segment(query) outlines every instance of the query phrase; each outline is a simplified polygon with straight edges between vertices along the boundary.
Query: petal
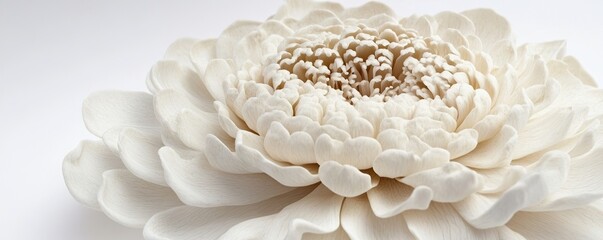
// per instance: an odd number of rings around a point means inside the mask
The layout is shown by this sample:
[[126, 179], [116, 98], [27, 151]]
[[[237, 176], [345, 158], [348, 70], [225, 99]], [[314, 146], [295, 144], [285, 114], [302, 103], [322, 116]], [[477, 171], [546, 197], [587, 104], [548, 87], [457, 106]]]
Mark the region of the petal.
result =
[[519, 53], [522, 56], [532, 56], [537, 55], [541, 57], [546, 62], [550, 60], [557, 59], [561, 59], [565, 55], [566, 47], [566, 41], [549, 41], [551, 42], [533, 43], [525, 44], [519, 47]]
[[549, 239], [603, 239], [603, 211], [599, 209], [589, 207], [563, 211], [547, 212], [536, 213], [518, 212], [506, 226], [521, 234], [528, 239], [542, 240]]
[[292, 135], [280, 122], [272, 122], [271, 126], [268, 131], [264, 139], [264, 145], [267, 153], [276, 160], [287, 162], [297, 165], [309, 164], [316, 163], [314, 145], [314, 141], [308, 133], [302, 131], [294, 132]]
[[402, 214], [405, 218], [410, 232], [418, 239], [464, 239], [468, 240], [485, 239], [524, 239], [523, 237], [506, 227], [502, 227], [480, 230], [482, 229], [476, 229], [464, 222], [462, 218], [458, 214], [450, 204], [438, 203], [433, 203], [429, 208], [423, 211], [407, 211]]
[[265, 174], [233, 174], [222, 172], [212, 168], [208, 163], [204, 155], [189, 160], [183, 159], [172, 149], [168, 147], [164, 147], [159, 152], [165, 172], [166, 181], [170, 186], [177, 193], [179, 198], [188, 205], [203, 207], [230, 206], [231, 205], [245, 205], [259, 202], [270, 198], [293, 190], [293, 188], [283, 186]]
[[276, 214], [248, 220], [236, 225], [219, 238], [222, 239], [301, 239], [303, 233], [314, 233], [321, 234], [333, 232], [337, 230], [340, 224], [339, 220], [343, 197], [337, 195], [330, 192], [326, 187], [319, 185], [314, 191], [302, 199], [284, 208], [283, 210]]
[[202, 236], [205, 239], [215, 239], [219, 237], [234, 225], [249, 219], [271, 215], [277, 213], [290, 204], [295, 202], [304, 197], [314, 189], [314, 187], [306, 187], [297, 189], [289, 193], [278, 196], [253, 204], [241, 206], [229, 206], [209, 208], [202, 208], [187, 206], [177, 207], [154, 215], [144, 226], [144, 233], [145, 239], [153, 240], [168, 239], [198, 239]]
[[330, 11], [334, 13], [338, 13], [342, 11], [343, 7], [338, 3], [319, 1], [295, 0], [287, 0], [285, 5], [281, 7], [278, 11], [273, 17], [275, 19], [280, 19], [289, 18], [300, 19], [308, 15], [312, 11], [321, 9]]
[[394, 17], [396, 17], [395, 11], [393, 11], [390, 7], [385, 4], [378, 2], [369, 2], [360, 6], [352, 8], [348, 8], [343, 11], [340, 15], [341, 19], [353, 18], [360, 19], [367, 19], [375, 15], [384, 14]]
[[206, 136], [210, 134], [214, 135], [224, 142], [234, 143], [234, 139], [232, 138], [219, 126], [217, 114], [200, 111], [192, 111], [187, 109], [183, 109], [177, 118], [177, 132], [180, 139], [187, 147], [202, 152], [206, 151], [205, 142]]
[[157, 213], [174, 207], [183, 205], [178, 198], [170, 188], [160, 186], [146, 182], [134, 176], [128, 171], [124, 169], [108, 170], [103, 175], [103, 183], [98, 194], [98, 201], [102, 209], [110, 218], [119, 223], [129, 227], [142, 227], [150, 217]]
[[406, 225], [406, 222], [403, 215], [399, 215], [386, 219], [375, 216], [372, 211], [365, 196], [362, 196], [354, 198], [346, 198], [342, 206], [341, 221], [342, 226], [351, 239], [355, 240], [374, 239], [415, 239], [414, 237]]
[[586, 85], [594, 87], [597, 87], [597, 82], [583, 67], [576, 58], [575, 58], [571, 56], [564, 56], [563, 60], [568, 66], [569, 71], [578, 78]]
[[111, 91], [95, 92], [85, 99], [83, 105], [83, 116], [85, 124], [89, 131], [98, 137], [102, 137], [105, 132], [113, 128], [118, 127], [155, 128], [160, 127], [155, 118], [155, 114], [153, 111], [153, 99], [151, 94], [140, 92]]
[[273, 161], [273, 160], [266, 157], [269, 156], [265, 151], [263, 145], [263, 140], [261, 137], [246, 131], [239, 131], [235, 144], [236, 153], [239, 158], [247, 164], [267, 174], [282, 184], [286, 186], [298, 187], [311, 185], [320, 181], [317, 173], [303, 166], [291, 165], [285, 163]]
[[147, 81], [148, 88], [155, 94], [165, 90], [173, 90], [177, 91], [198, 108], [205, 111], [214, 112], [215, 110], [212, 103], [213, 99], [198, 74], [191, 69], [180, 63], [175, 61], [160, 61], [154, 65]]
[[121, 160], [115, 155], [101, 142], [83, 141], [65, 157], [62, 167], [63, 174], [66, 186], [73, 197], [81, 203], [89, 207], [97, 209], [99, 208], [97, 197], [102, 181], [102, 173], [108, 170], [124, 168]]
[[498, 41], [502, 39], [506, 39], [510, 38], [511, 33], [511, 29], [509, 24], [505, 18], [499, 15], [492, 10], [488, 9], [476, 9], [467, 11], [460, 13], [468, 17], [472, 21], [475, 26], [476, 30], [476, 35], [480, 38], [485, 50], [487, 51]]
[[347, 164], [362, 170], [371, 168], [373, 162], [381, 152], [381, 146], [379, 142], [373, 138], [369, 137], [359, 137], [342, 141], [344, 142], [331, 138], [328, 134], [323, 134], [316, 140], [315, 144], [316, 158], [318, 163], [320, 164], [326, 161], [334, 160], [342, 164]]
[[375, 215], [381, 218], [387, 218], [395, 216], [405, 211], [414, 209], [423, 210], [428, 208], [433, 197], [433, 191], [429, 188], [424, 186], [420, 186], [414, 189], [407, 185], [401, 183], [392, 179], [387, 179], [385, 178], [380, 180], [379, 184], [374, 188], [368, 191], [367, 195], [372, 209]]
[[401, 179], [400, 181], [414, 187], [425, 186], [434, 191], [433, 200], [440, 202], [456, 202], [463, 199], [481, 188], [483, 183], [480, 176], [472, 170], [456, 162], [451, 162], [446, 165], [441, 167], [423, 171], [414, 174]]
[[603, 161], [600, 160], [603, 155], [603, 146], [598, 146], [591, 151], [580, 156], [572, 158], [568, 172], [567, 179], [560, 188], [560, 190], [555, 192], [542, 202], [535, 206], [528, 209], [530, 211], [553, 211], [564, 210], [583, 206], [603, 197], [603, 175], [600, 173], [603, 172]]
[[161, 161], [158, 154], [158, 150], [163, 146], [160, 136], [153, 134], [149, 134], [130, 128], [123, 130], [120, 135], [118, 143], [119, 154], [127, 169], [136, 176], [146, 181], [167, 187], [163, 174], [163, 169], [161, 166]]
[[208, 135], [206, 138], [206, 146], [205, 155], [207, 159], [209, 164], [214, 168], [221, 171], [228, 173], [240, 174], [257, 173], [261, 173], [261, 171], [249, 164], [243, 161], [227, 146], [223, 143], [220, 139], [213, 135]]
[[[347, 165], [342, 165], [334, 161], [328, 161], [321, 164], [319, 168], [319, 177], [322, 184], [323, 184], [332, 191], [337, 194], [346, 197], [354, 197], [366, 192], [375, 186], [378, 182], [373, 182], [370, 175], [362, 172], [353, 166]], [[379, 181], [378, 176], [374, 180]]]
[[438, 32], [442, 33], [444, 31], [449, 29], [453, 29], [457, 30], [464, 35], [474, 34], [475, 30], [475, 27], [472, 21], [465, 16], [454, 12], [447, 11], [436, 14], [434, 17], [438, 24]]
[[[260, 24], [259, 22], [249, 21], [237, 21], [233, 23], [223, 31], [217, 40], [215, 44], [216, 57], [222, 59], [233, 59], [233, 46], [237, 46], [235, 44], [247, 34], [257, 29]], [[208, 65], [207, 69], [211, 69]]]
[[455, 161], [467, 166], [475, 168], [487, 168], [485, 169], [507, 166], [509, 165], [512, 159], [511, 154], [517, 142], [518, 135], [516, 130], [512, 127], [506, 124], [494, 137], [479, 144], [476, 149], [469, 153], [454, 160]]
[[183, 38], [177, 40], [170, 45], [166, 51], [164, 55], [164, 60], [173, 60], [187, 65], [191, 65], [190, 56], [190, 52], [192, 48], [199, 40], [191, 38]]
[[346, 232], [340, 227], [335, 231], [330, 233], [324, 234], [320, 234], [306, 233], [302, 236], [302, 240], [331, 240], [335, 239], [340, 240], [350, 240], [350, 238]]
[[454, 206], [467, 222], [477, 228], [483, 229], [501, 226], [505, 224], [518, 211], [536, 204], [543, 200], [548, 195], [558, 189], [565, 179], [569, 166], [569, 156], [565, 153], [556, 150], [545, 155], [537, 162], [528, 168], [528, 173], [514, 185], [499, 196], [493, 195], [489, 195], [473, 194], [463, 201], [455, 203]]
[[200, 41], [196, 42], [192, 47], [190, 51], [190, 60], [201, 77], [204, 75], [208, 62], [216, 57], [216, 39], [207, 39]]
[[407, 176], [422, 171], [443, 166], [444, 165], [449, 162], [450, 156], [448, 151], [438, 148], [430, 148], [420, 156], [411, 153], [404, 150], [394, 149], [388, 149], [379, 154], [373, 163], [373, 169], [379, 176], [393, 178]]
[[[225, 101], [225, 93], [224, 86], [227, 81], [227, 77], [234, 73], [230, 65], [226, 60], [220, 59], [215, 59], [208, 62], [204, 77], [202, 79], [204, 85], [207, 89], [210, 94], [214, 99], [224, 103]], [[232, 47], [228, 47], [229, 49]]]

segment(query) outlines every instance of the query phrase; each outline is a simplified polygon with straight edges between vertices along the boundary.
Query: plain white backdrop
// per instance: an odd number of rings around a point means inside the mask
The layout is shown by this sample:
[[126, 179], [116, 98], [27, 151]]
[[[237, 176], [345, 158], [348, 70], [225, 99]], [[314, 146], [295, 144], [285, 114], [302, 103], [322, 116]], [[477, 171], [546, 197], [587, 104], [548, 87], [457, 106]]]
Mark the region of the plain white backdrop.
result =
[[[222, 0], [218, 1], [194, 0], [176, 1], [156, 0], [109, 1], [45, 0], [0, 0], [0, 239], [55, 240], [142, 239], [142, 230], [129, 229], [112, 222], [101, 213], [82, 207], [69, 194], [63, 182], [61, 164], [64, 156], [82, 139], [95, 139], [86, 130], [81, 119], [81, 103], [88, 94], [98, 90], [115, 89], [145, 91], [145, 76], [155, 61], [159, 60], [170, 43], [181, 37], [209, 38], [218, 36], [222, 30], [236, 19], [264, 20], [274, 13], [284, 0]], [[446, 10], [459, 11], [479, 7], [489, 7], [507, 17], [513, 28], [519, 43], [566, 39], [568, 43], [568, 54], [576, 56], [599, 83], [603, 83], [603, 31], [601, 27], [603, 4], [599, 1], [491, 1], [383, 0], [402, 16], [414, 14], [432, 14]], [[341, 1], [346, 6], [359, 6], [364, 0]]]

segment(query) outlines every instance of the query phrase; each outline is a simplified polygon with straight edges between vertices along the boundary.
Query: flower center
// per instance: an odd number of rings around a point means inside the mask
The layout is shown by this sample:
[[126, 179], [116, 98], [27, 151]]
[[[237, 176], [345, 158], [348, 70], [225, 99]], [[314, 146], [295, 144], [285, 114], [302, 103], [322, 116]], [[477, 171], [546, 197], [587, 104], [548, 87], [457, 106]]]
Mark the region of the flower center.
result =
[[464, 70], [468, 67], [467, 62], [460, 57], [457, 51], [450, 47], [444, 42], [429, 37], [425, 38], [417, 35], [414, 31], [401, 28], [397, 25], [391, 25], [379, 30], [372, 29], [363, 25], [354, 28], [345, 30], [341, 33], [326, 32], [300, 37], [290, 38], [285, 41], [284, 48], [264, 70], [264, 81], [275, 89], [283, 88], [286, 82], [297, 78], [305, 82], [310, 81], [316, 85], [323, 84], [333, 89], [339, 90], [344, 98], [352, 103], [363, 96], [377, 97], [384, 101], [396, 95], [405, 94], [421, 99], [432, 99], [437, 96], [443, 97], [448, 89], [453, 85], [461, 82], [470, 83], [470, 79]]

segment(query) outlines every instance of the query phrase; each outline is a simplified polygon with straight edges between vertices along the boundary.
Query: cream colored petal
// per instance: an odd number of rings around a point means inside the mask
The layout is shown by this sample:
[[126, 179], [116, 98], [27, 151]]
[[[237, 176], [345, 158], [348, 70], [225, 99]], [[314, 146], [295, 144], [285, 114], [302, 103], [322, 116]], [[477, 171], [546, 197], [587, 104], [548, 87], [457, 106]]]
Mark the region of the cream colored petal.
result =
[[159, 156], [158, 151], [163, 145], [160, 135], [146, 133], [130, 128], [122, 130], [118, 142], [119, 155], [127, 169], [134, 175], [146, 181], [163, 186], [167, 186], [164, 177], [163, 170]]
[[532, 56], [537, 55], [541, 57], [545, 62], [551, 60], [556, 59], [560, 59], [564, 57], [566, 49], [566, 41], [552, 41], [550, 42], [534, 43], [530, 43], [520, 46], [518, 50], [520, 55], [525, 56]]
[[472, 21], [465, 16], [454, 12], [447, 11], [436, 14], [434, 17], [438, 24], [438, 31], [440, 34], [445, 31], [449, 29], [453, 29], [457, 30], [464, 35], [473, 34], [475, 31], [475, 27]]
[[306, 233], [302, 236], [302, 240], [335, 240], [333, 239], [342, 240], [350, 240], [350, 238], [346, 232], [340, 227], [335, 231], [330, 233], [324, 234], [320, 234]]
[[515, 46], [512, 40], [507, 39], [503, 39], [496, 42], [493, 46], [489, 53], [492, 58], [494, 66], [503, 66], [507, 64], [513, 64], [516, 59], [518, 54], [516, 50]]
[[314, 147], [314, 141], [308, 133], [300, 131], [292, 134], [280, 123], [276, 122], [273, 122], [264, 139], [264, 148], [269, 155], [276, 160], [281, 161], [288, 162], [295, 165], [299, 165], [316, 163]]
[[228, 173], [238, 174], [261, 173], [261, 171], [246, 162], [242, 161], [234, 152], [217, 137], [213, 135], [207, 135], [205, 144], [206, 148], [204, 152], [209, 164], [214, 168], [221, 171]]
[[291, 18], [296, 19], [301, 19], [306, 16], [313, 11], [321, 9], [330, 11], [334, 13], [339, 13], [344, 9], [340, 4], [331, 2], [307, 0], [287, 0], [285, 5], [281, 7], [278, 11], [272, 18], [277, 19]]
[[164, 55], [164, 60], [173, 60], [185, 65], [188, 67], [192, 67], [192, 64], [190, 60], [190, 54], [192, 47], [200, 40], [191, 38], [183, 38], [177, 40], [169, 46]]
[[230, 136], [234, 138], [239, 130], [250, 130], [244, 121], [241, 119], [231, 110], [223, 103], [215, 100], [214, 105], [218, 114], [218, 122], [223, 130]]
[[359, 137], [345, 140], [344, 142], [333, 139], [328, 134], [323, 134], [316, 140], [315, 144], [316, 158], [318, 163], [321, 164], [324, 162], [333, 160], [343, 164], [350, 165], [362, 170], [371, 168], [373, 162], [381, 152], [381, 146], [379, 142], [373, 138], [365, 137]]
[[566, 56], [562, 59], [567, 65], [568, 63], [568, 70], [574, 75], [578, 78], [586, 85], [594, 87], [597, 87], [597, 82], [583, 67], [576, 58], [575, 58], [571, 56]]
[[526, 171], [525, 167], [515, 165], [511, 166], [498, 168], [486, 169], [480, 169], [476, 170], [478, 174], [482, 175], [484, 180], [484, 187], [478, 192], [481, 193], [487, 194], [498, 193], [503, 192], [512, 186], [516, 183], [526, 175]]
[[373, 163], [373, 169], [379, 176], [392, 178], [408, 176], [414, 173], [443, 166], [450, 161], [450, 155], [448, 151], [438, 148], [430, 148], [420, 156], [414, 154], [405, 150], [393, 149], [386, 150], [379, 154]]
[[496, 42], [502, 39], [506, 39], [510, 38], [511, 33], [511, 29], [509, 24], [507, 20], [492, 10], [488, 9], [475, 9], [471, 10], [460, 13], [467, 17], [472, 21], [475, 26], [476, 35], [480, 38], [483, 45], [486, 51], [492, 48]]
[[285, 186], [297, 187], [306, 186], [319, 182], [319, 180], [316, 167], [312, 165], [308, 166], [303, 166], [291, 165], [286, 163], [278, 162], [268, 158], [269, 155], [264, 150], [262, 137], [246, 131], [239, 131], [236, 139], [235, 146], [236, 153], [240, 160], [253, 167], [267, 174]]
[[155, 114], [153, 111], [153, 100], [152, 95], [142, 92], [106, 91], [93, 93], [84, 100], [83, 107], [83, 114], [84, 122], [89, 131], [98, 137], [102, 137], [105, 132], [113, 128], [118, 127], [153, 128], [158, 128], [159, 124], [155, 118]]
[[359, 19], [367, 19], [373, 16], [381, 14], [385, 14], [395, 18], [396, 16], [395, 12], [388, 6], [382, 3], [378, 2], [369, 2], [357, 7], [348, 8], [341, 12], [340, 17], [342, 19], [352, 18]]
[[467, 166], [475, 168], [487, 169], [508, 166], [512, 160], [511, 155], [516, 145], [518, 137], [517, 131], [512, 127], [508, 125], [504, 125], [500, 132], [492, 138], [481, 143], [474, 150], [467, 154], [456, 159], [455, 161]]
[[338, 18], [336, 14], [331, 11], [319, 9], [311, 12], [299, 21], [298, 21], [296, 25], [299, 29], [300, 28], [304, 26], [316, 25], [325, 26], [325, 27], [335, 25], [341, 25], [342, 23], [340, 19]]
[[180, 139], [187, 147], [202, 152], [206, 151], [205, 140], [207, 135], [211, 134], [217, 137], [224, 142], [228, 142], [232, 145], [234, 143], [234, 139], [227, 134], [219, 125], [217, 114], [213, 113], [209, 113], [202, 111], [195, 111], [183, 109], [177, 118], [177, 132]]
[[547, 212], [538, 213], [520, 212], [515, 215], [507, 225], [508, 227], [521, 234], [528, 239], [540, 240], [559, 239], [582, 239], [586, 240], [590, 239], [594, 240], [603, 238], [603, 211], [599, 209], [587, 207], [563, 211]]
[[380, 218], [374, 215], [365, 196], [360, 196], [355, 198], [346, 198], [343, 204], [341, 212], [341, 225], [352, 240], [379, 239], [407, 239], [411, 240], [415, 239], [414, 237], [406, 225], [406, 222], [403, 215], [399, 215], [388, 218]]
[[306, 187], [297, 189], [289, 193], [274, 197], [258, 203], [241, 206], [231, 206], [208, 208], [203, 208], [187, 206], [177, 207], [154, 215], [144, 226], [144, 237], [148, 240], [163, 240], [167, 239], [192, 240], [201, 238], [206, 239], [216, 239], [230, 228], [235, 225], [246, 220], [271, 215], [277, 213], [285, 207], [299, 200], [304, 197], [314, 189], [313, 187]]
[[456, 162], [450, 162], [444, 166], [416, 173], [401, 179], [399, 181], [414, 187], [425, 186], [433, 190], [433, 200], [440, 202], [456, 202], [461, 200], [482, 188], [483, 181], [479, 175], [472, 170]]
[[293, 110], [292, 106], [286, 99], [275, 96], [263, 95], [259, 97], [251, 97], [243, 104], [242, 113], [243, 118], [249, 127], [254, 130], [258, 130], [258, 121], [261, 116], [266, 113], [273, 111], [280, 111], [284, 112], [288, 116], [293, 116]]
[[334, 232], [339, 228], [340, 222], [340, 213], [342, 202], [344, 198], [329, 191], [326, 187], [319, 185], [314, 191], [302, 199], [284, 208], [283, 210], [276, 214], [248, 220], [238, 224], [231, 228], [223, 235], [218, 239], [272, 239], [276, 240], [285, 239], [301, 239], [304, 233], [309, 233], [322, 234]]
[[97, 194], [100, 188], [102, 181], [102, 173], [108, 170], [115, 169], [120, 169], [124, 168], [122, 161], [107, 148], [102, 142], [87, 141], [83, 141], [64, 158], [62, 169], [64, 180], [67, 187], [72, 196], [79, 202], [89, 207], [97, 209], [100, 207], [97, 200]]
[[103, 183], [98, 194], [98, 201], [104, 213], [115, 221], [129, 227], [143, 227], [147, 220], [157, 213], [171, 208], [183, 205], [178, 198], [170, 188], [156, 185], [142, 180], [134, 176], [128, 171], [124, 169], [108, 170], [103, 173]]
[[432, 35], [435, 31], [434, 27], [426, 17], [413, 16], [411, 17], [401, 19], [399, 23], [404, 27], [407, 28], [413, 29], [418, 32], [419, 36], [427, 37], [432, 36]]
[[355, 197], [366, 192], [377, 185], [379, 178], [375, 176], [374, 181], [370, 175], [362, 172], [353, 166], [347, 165], [342, 165], [334, 161], [328, 161], [320, 164], [318, 175], [322, 184], [338, 195], [346, 197]]
[[191, 159], [183, 159], [172, 149], [168, 147], [164, 147], [159, 152], [165, 172], [165, 177], [168, 184], [178, 195], [181, 200], [188, 205], [202, 207], [215, 207], [220, 206], [243, 205], [256, 203], [293, 190], [293, 188], [283, 186], [268, 176], [263, 174], [233, 174], [222, 172], [211, 167], [204, 155]]
[[196, 42], [191, 48], [190, 53], [190, 60], [194, 66], [200, 76], [204, 76], [205, 70], [206, 72], [207, 65], [209, 61], [217, 57], [216, 54], [216, 45], [217, 39], [207, 39]]
[[603, 198], [603, 175], [600, 173], [603, 172], [603, 163], [600, 159], [603, 154], [603, 147], [599, 146], [584, 154], [573, 158], [571, 160], [567, 179], [560, 188], [560, 190], [553, 193], [542, 202], [526, 210], [531, 211], [554, 211], [570, 209], [580, 207], [602, 198]]
[[214, 112], [215, 110], [212, 103], [214, 100], [203, 83], [200, 76], [190, 68], [175, 61], [160, 61], [154, 65], [147, 81], [148, 88], [155, 94], [165, 90], [176, 90], [184, 96], [186, 96], [187, 100], [200, 109], [210, 112]]
[[[236, 21], [224, 30], [216, 41], [215, 45], [216, 57], [223, 59], [233, 59], [234, 54], [233, 53], [234, 49], [233, 46], [236, 46], [238, 41], [246, 35], [251, 32], [257, 29], [260, 24], [259, 22], [249, 21]], [[207, 68], [210, 69], [209, 65]]]
[[[573, 108], [562, 108], [556, 111], [552, 111], [547, 114], [539, 116], [538, 118], [531, 118], [527, 124], [518, 132], [519, 136], [517, 145], [513, 153], [512, 158], [517, 159], [544, 149], [571, 137], [582, 127], [585, 122], [585, 109]], [[556, 129], [555, 131], [551, 131], [551, 129]]]
[[409, 186], [392, 179], [385, 178], [380, 180], [379, 184], [374, 188], [368, 191], [367, 194], [370, 205], [375, 215], [381, 218], [387, 218], [395, 216], [407, 210], [424, 210], [428, 208], [433, 198], [433, 192], [430, 188], [423, 186], [413, 188]]
[[468, 223], [477, 228], [484, 229], [495, 227], [502, 226], [517, 212], [528, 207], [533, 206], [546, 198], [546, 196], [558, 190], [565, 180], [569, 166], [569, 156], [565, 153], [559, 151], [555, 152], [551, 152], [534, 164], [528, 167], [528, 172], [525, 176], [506, 191], [499, 196], [491, 195], [473, 194], [462, 201], [453, 204], [456, 209]]
[[486, 91], [482, 89], [478, 89], [475, 91], [475, 95], [472, 100], [473, 102], [473, 107], [456, 130], [462, 130], [467, 128], [471, 128], [477, 124], [481, 120], [488, 115], [491, 110], [492, 104], [492, 99]]
[[231, 74], [233, 74], [233, 71], [230, 65], [226, 60], [220, 59], [215, 59], [208, 62], [207, 68], [204, 76], [202, 79], [204, 85], [207, 89], [211, 96], [216, 100], [225, 103], [225, 85], [227, 82], [227, 77]]
[[450, 204], [438, 203], [433, 203], [429, 208], [423, 211], [407, 211], [402, 214], [406, 220], [410, 232], [418, 239], [455, 239], [474, 240], [481, 239], [485, 240], [490, 239], [525, 239], [521, 235], [506, 227], [500, 227], [488, 229], [476, 229], [466, 223], [458, 214]]

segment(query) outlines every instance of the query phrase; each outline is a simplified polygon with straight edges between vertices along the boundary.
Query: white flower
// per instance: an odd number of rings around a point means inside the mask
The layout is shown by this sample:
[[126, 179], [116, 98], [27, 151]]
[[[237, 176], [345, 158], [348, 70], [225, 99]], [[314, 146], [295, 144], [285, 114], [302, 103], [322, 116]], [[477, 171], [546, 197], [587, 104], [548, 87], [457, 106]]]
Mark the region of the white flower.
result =
[[415, 16], [398, 19], [389, 7], [373, 2], [348, 10], [335, 3], [291, 0], [266, 22], [239, 21], [231, 25], [217, 39], [176, 41], [150, 73], [147, 83], [151, 93], [110, 91], [93, 94], [84, 103], [84, 120], [89, 130], [103, 141], [84, 141], [65, 158], [63, 169], [66, 183], [73, 196], [88, 207], [102, 209], [111, 219], [130, 227], [143, 227], [146, 239], [562, 239], [603, 239], [603, 209], [592, 204], [603, 197], [603, 129], [598, 124], [603, 115], [603, 93], [575, 59], [564, 55], [564, 41], [515, 46], [507, 20], [490, 10], [478, 9], [459, 13], [445, 12], [432, 16]]

